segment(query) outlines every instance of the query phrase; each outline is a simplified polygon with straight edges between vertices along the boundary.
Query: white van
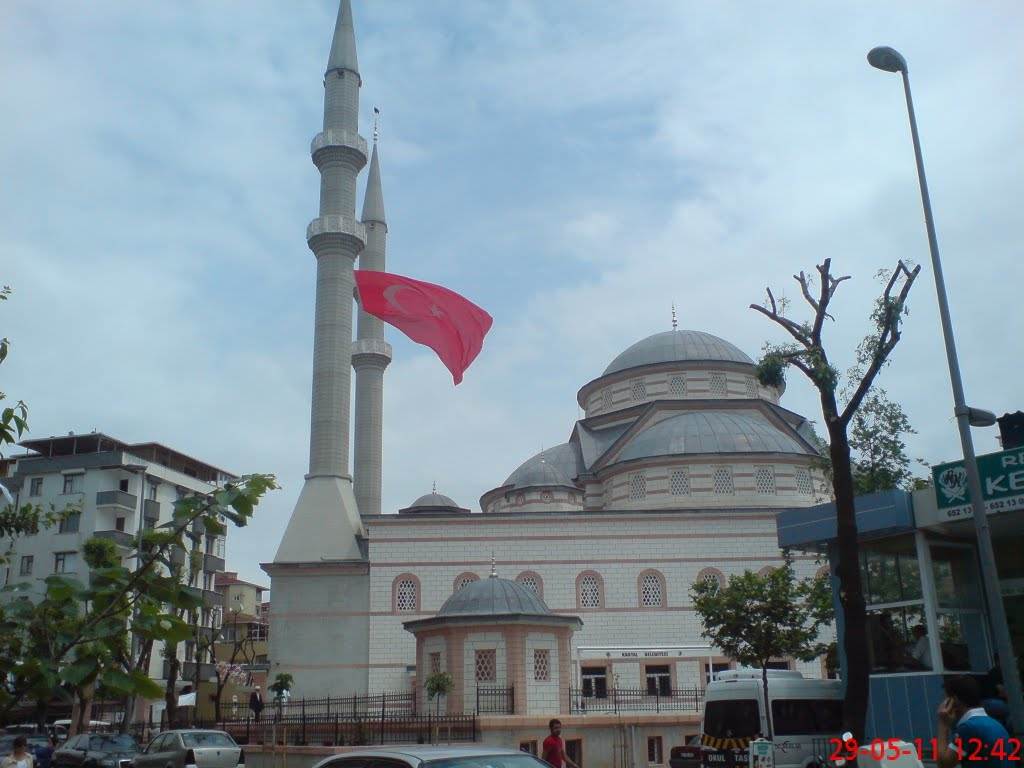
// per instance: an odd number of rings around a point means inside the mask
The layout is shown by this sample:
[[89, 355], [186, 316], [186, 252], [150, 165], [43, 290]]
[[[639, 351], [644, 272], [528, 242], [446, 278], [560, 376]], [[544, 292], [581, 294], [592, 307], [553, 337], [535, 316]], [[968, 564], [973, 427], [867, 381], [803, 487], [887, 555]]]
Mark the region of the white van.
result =
[[[771, 708], [775, 764], [779, 768], [804, 768], [826, 762], [833, 749], [828, 739], [839, 737], [842, 732], [842, 687], [839, 681], [804, 678], [800, 672], [784, 670], [768, 670], [768, 692]], [[743, 668], [719, 673], [707, 687], [701, 728], [702, 764], [705, 768], [745, 767], [748, 761], [747, 750], [751, 739], [769, 734], [761, 669]]]

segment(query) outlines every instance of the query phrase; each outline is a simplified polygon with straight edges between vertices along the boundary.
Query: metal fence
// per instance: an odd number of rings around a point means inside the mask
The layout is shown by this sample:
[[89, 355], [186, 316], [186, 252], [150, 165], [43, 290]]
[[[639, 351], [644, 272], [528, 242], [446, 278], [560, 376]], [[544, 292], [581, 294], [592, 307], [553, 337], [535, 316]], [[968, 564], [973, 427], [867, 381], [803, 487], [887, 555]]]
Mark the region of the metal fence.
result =
[[515, 710], [514, 687], [488, 688], [477, 687], [476, 692], [476, 714], [514, 714]]
[[703, 709], [704, 689], [694, 688], [660, 690], [612, 688], [596, 693], [591, 690], [571, 689], [570, 701], [572, 714], [635, 712], [699, 712]]
[[420, 743], [475, 742], [477, 735], [477, 721], [474, 715], [418, 715], [354, 716], [342, 713], [313, 715], [307, 712], [307, 717], [276, 722], [263, 718], [258, 722], [251, 717], [244, 721], [223, 721], [216, 723], [197, 723], [196, 727], [211, 727], [228, 732], [240, 744], [269, 744], [325, 746], [396, 744]]

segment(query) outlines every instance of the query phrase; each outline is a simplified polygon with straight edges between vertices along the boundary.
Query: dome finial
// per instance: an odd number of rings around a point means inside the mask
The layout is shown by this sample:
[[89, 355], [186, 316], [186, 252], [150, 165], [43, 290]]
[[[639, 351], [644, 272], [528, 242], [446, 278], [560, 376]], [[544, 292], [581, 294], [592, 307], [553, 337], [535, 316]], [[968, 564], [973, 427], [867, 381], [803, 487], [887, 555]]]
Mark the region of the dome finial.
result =
[[376, 105], [373, 108], [374, 119], [373, 130], [373, 143], [377, 144], [379, 140], [380, 130], [380, 110]]
[[676, 310], [674, 302], [673, 302], [671, 307], [672, 327], [673, 330], [677, 330], [677, 321]]
[[435, 479], [432, 483], [432, 493], [436, 493], [436, 481]]
[[496, 562], [495, 557], [493, 550], [492, 549], [491, 562], [491, 569], [490, 578], [497, 578], [496, 566]]

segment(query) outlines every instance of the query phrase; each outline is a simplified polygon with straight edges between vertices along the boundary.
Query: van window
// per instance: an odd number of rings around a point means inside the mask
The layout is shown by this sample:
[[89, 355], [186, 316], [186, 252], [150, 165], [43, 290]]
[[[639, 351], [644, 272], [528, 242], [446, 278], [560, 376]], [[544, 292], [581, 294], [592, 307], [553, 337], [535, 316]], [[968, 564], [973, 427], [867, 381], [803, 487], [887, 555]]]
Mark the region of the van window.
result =
[[802, 735], [836, 735], [842, 731], [842, 702], [838, 700], [806, 699], [786, 699], [772, 701], [772, 722], [774, 733], [779, 736]]
[[756, 701], [752, 700], [724, 700], [707, 702], [705, 706], [703, 732], [707, 735], [719, 738], [734, 738], [753, 737], [761, 731], [758, 705]]

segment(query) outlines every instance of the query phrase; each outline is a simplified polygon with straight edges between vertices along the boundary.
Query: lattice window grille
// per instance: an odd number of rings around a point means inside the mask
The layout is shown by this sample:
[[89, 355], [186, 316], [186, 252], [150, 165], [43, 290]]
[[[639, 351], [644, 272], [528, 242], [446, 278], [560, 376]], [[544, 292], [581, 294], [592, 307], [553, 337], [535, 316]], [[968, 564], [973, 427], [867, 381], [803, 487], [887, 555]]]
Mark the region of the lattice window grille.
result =
[[669, 392], [672, 397], [682, 398], [686, 396], [686, 380], [684, 376], [678, 375], [669, 377]]
[[496, 682], [496, 649], [475, 650], [475, 678], [477, 682]]
[[631, 390], [633, 399], [637, 401], [644, 400], [646, 397], [646, 386], [643, 379], [634, 379], [631, 384]]
[[432, 652], [430, 655], [430, 670], [431, 674], [437, 674], [441, 672], [441, 652]]
[[396, 590], [396, 607], [398, 612], [415, 612], [417, 605], [417, 587], [415, 581], [411, 579], [404, 579], [398, 582]]
[[596, 576], [592, 574], [587, 574], [581, 578], [579, 590], [579, 600], [581, 607], [588, 608], [598, 608], [601, 604], [601, 595], [600, 584]]
[[525, 505], [525, 494], [521, 493], [517, 493], [515, 497], [515, 506], [521, 506]]
[[642, 472], [638, 472], [629, 474], [629, 500], [642, 500], [646, 498], [647, 492], [646, 474]]
[[813, 494], [813, 485], [809, 471], [805, 469], [797, 469], [795, 475], [796, 486], [799, 494], [809, 496]]
[[753, 377], [749, 377], [746, 381], [747, 394], [749, 398], [754, 399], [758, 399], [758, 388], [757, 381]]
[[671, 469], [670, 476], [670, 493], [674, 496], [687, 496], [691, 495], [691, 488], [689, 472], [687, 468]]
[[724, 397], [727, 395], [727, 383], [725, 373], [710, 373], [710, 390], [713, 395]]
[[538, 595], [540, 594], [540, 588], [536, 577], [532, 574], [528, 574], [520, 577], [519, 576], [518, 583], [522, 586]]
[[710, 585], [715, 592], [722, 587], [722, 580], [717, 573], [708, 573], [703, 576], [703, 580], [705, 584]]
[[550, 680], [550, 651], [547, 649], [534, 649], [534, 680], [540, 682], [546, 682]]
[[656, 574], [647, 573], [642, 577], [641, 586], [641, 602], [644, 607], [661, 607], [663, 603], [664, 594], [661, 581]]
[[758, 494], [767, 495], [774, 495], [776, 492], [776, 487], [774, 469], [770, 467], [763, 466], [755, 468], [754, 478], [755, 484], [755, 488]]
[[611, 387], [607, 387], [603, 390], [601, 398], [602, 409], [606, 411], [612, 407], [612, 392]]
[[730, 495], [734, 494], [734, 487], [732, 470], [728, 467], [715, 467], [713, 474], [713, 492], [717, 495]]
[[549, 503], [553, 502], [554, 498], [552, 491], [542, 491], [541, 496], [541, 501], [545, 503]]
[[474, 575], [467, 575], [460, 578], [456, 584], [455, 592], [457, 592], [461, 590], [470, 584], [477, 581], [478, 577]]

